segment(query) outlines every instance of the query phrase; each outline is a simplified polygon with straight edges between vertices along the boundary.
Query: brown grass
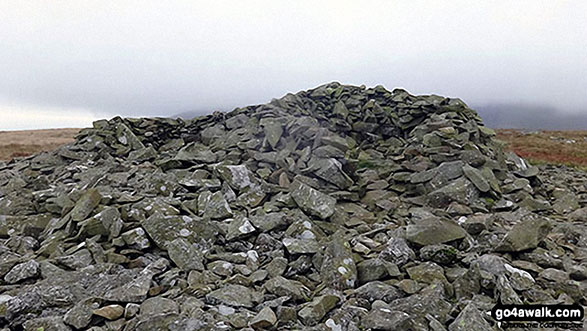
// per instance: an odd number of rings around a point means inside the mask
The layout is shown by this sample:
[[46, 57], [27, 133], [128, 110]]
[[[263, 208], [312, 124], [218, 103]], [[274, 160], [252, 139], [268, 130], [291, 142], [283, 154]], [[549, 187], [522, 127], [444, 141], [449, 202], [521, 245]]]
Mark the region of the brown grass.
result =
[[7, 161], [13, 158], [31, 155], [43, 151], [48, 151], [53, 150], [60, 146], [73, 141], [75, 136], [81, 129], [67, 129], [24, 130], [20, 131], [0, 131], [0, 160]]
[[520, 156], [525, 158], [534, 163], [539, 163], [562, 164], [583, 169], [587, 169], [587, 131], [527, 131], [507, 129], [497, 130], [499, 139], [507, 143], [507, 148], [513, 151]]

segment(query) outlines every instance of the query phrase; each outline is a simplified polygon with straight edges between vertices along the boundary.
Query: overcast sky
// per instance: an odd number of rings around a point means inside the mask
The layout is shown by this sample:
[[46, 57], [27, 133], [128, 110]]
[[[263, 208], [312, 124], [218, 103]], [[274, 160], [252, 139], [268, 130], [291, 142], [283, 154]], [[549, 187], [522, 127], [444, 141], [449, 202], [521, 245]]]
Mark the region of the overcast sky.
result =
[[548, 103], [569, 112], [587, 112], [587, 1], [528, 0], [454, 1], [344, 1], [244, 1], [141, 1], [121, 0], [115, 1], [1, 0], [0, 8], [0, 129], [90, 126], [92, 120], [102, 117], [168, 115], [197, 110], [204, 112], [269, 101], [273, 98], [333, 81], [370, 86], [381, 84], [390, 89], [402, 87], [415, 94], [431, 93], [459, 97], [471, 105], [499, 102]]

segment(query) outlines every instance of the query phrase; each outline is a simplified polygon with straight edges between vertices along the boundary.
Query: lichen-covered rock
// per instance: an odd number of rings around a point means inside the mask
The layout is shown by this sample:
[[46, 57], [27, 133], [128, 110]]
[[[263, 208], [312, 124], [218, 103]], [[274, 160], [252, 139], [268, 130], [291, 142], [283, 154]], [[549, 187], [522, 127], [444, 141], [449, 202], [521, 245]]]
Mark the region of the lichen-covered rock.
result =
[[184, 215], [183, 216], [175, 215], [166, 216], [159, 213], [155, 213], [145, 220], [141, 224], [149, 236], [160, 248], [167, 249], [170, 242], [179, 237], [183, 238], [192, 243], [196, 241], [200, 238], [213, 242], [217, 239], [218, 231], [215, 226], [203, 220]]
[[335, 307], [340, 300], [337, 296], [331, 295], [325, 295], [323, 296], [315, 297], [311, 302], [304, 306], [298, 313], [300, 320], [307, 326], [312, 326], [316, 324], [321, 321], [326, 314]]
[[336, 199], [324, 194], [301, 182], [296, 180], [291, 184], [290, 188], [292, 197], [299, 207], [310, 215], [316, 216], [322, 219], [326, 219], [334, 213], [334, 208], [336, 203]]
[[265, 307], [253, 318], [249, 324], [252, 328], [257, 329], [266, 329], [271, 327], [277, 323], [277, 317], [271, 308]]
[[354, 296], [367, 300], [372, 302], [376, 300], [380, 300], [384, 301], [388, 303], [396, 299], [403, 297], [402, 292], [397, 288], [393, 286], [380, 281], [372, 281], [358, 288], [354, 292]]
[[407, 226], [406, 233], [406, 239], [411, 242], [420, 245], [432, 245], [444, 243], [464, 238], [467, 234], [465, 230], [455, 222], [440, 218], [428, 218], [416, 222]]
[[443, 268], [436, 264], [432, 262], [425, 262], [416, 266], [408, 268], [407, 272], [411, 279], [418, 282], [431, 284], [437, 281], [446, 283], [448, 282], [444, 274]]
[[546, 236], [551, 231], [552, 227], [548, 219], [541, 217], [534, 217], [530, 216], [523, 219], [512, 228], [505, 236], [499, 245], [496, 250], [500, 251], [517, 252], [526, 250], [536, 248], [538, 245]]
[[443, 244], [434, 245], [424, 246], [420, 251], [420, 256], [422, 260], [431, 261], [440, 264], [445, 265], [449, 265], [453, 263], [457, 260], [459, 252], [452, 246], [447, 245]]
[[174, 159], [182, 161], [187, 161], [195, 163], [201, 162], [208, 163], [212, 163], [216, 162], [216, 154], [211, 151], [208, 147], [202, 144], [198, 143], [192, 142], [179, 150], [175, 156]]
[[180, 268], [185, 271], [195, 270], [202, 271], [204, 270], [203, 255], [201, 251], [196, 247], [185, 239], [183, 238], [178, 238], [168, 243], [168, 251], [170, 259]]
[[132, 281], [127, 283], [122, 286], [111, 290], [107, 292], [104, 296], [105, 300], [116, 302], [141, 302], [145, 300], [148, 292], [150, 288], [152, 276], [150, 275], [141, 275], [140, 277]]
[[91, 323], [92, 315], [94, 310], [100, 307], [101, 301], [99, 298], [89, 298], [75, 304], [65, 315], [63, 321], [64, 319], [65, 324], [69, 325], [77, 329], [82, 329], [87, 327]]
[[479, 170], [468, 165], [463, 166], [463, 172], [466, 177], [471, 181], [480, 192], [488, 192], [491, 188], [488, 181], [485, 178], [482, 172]]
[[229, 241], [240, 238], [244, 237], [256, 231], [255, 227], [251, 223], [248, 218], [242, 216], [238, 216], [231, 221], [228, 227], [228, 232], [225, 238]]
[[317, 253], [321, 247], [318, 242], [314, 239], [304, 239], [284, 238], [282, 242], [284, 246], [290, 254], [308, 254]]
[[12, 284], [17, 283], [23, 280], [31, 278], [38, 276], [39, 272], [39, 263], [34, 260], [30, 260], [30, 261], [18, 264], [13, 267], [4, 277], [4, 279], [7, 283]]
[[402, 275], [396, 264], [380, 259], [369, 259], [361, 262], [357, 265], [358, 278], [359, 284], [363, 284], [377, 280], [385, 279], [391, 277], [396, 277]]
[[428, 201], [430, 205], [441, 208], [447, 206], [452, 202], [456, 202], [467, 205], [472, 203], [478, 196], [478, 190], [470, 181], [462, 177], [428, 194]]
[[297, 301], [307, 299], [309, 295], [309, 289], [299, 282], [294, 280], [290, 280], [280, 276], [277, 276], [267, 281], [264, 285], [268, 292], [272, 293], [279, 296], [288, 296]]
[[73, 330], [63, 322], [61, 317], [57, 316], [51, 316], [49, 317], [44, 317], [29, 319], [23, 323], [23, 329], [26, 331], [37, 331], [44, 330], [51, 331], [68, 331]]
[[240, 285], [228, 284], [206, 295], [206, 300], [215, 303], [220, 303], [231, 306], [238, 307], [243, 307], [252, 308], [255, 302], [259, 301], [258, 294], [254, 291], [244, 286]]
[[179, 305], [174, 301], [170, 299], [157, 296], [146, 299], [140, 306], [139, 312], [141, 317], [145, 317], [155, 315], [174, 313], [176, 314], [179, 313]]
[[254, 176], [248, 168], [244, 165], [221, 165], [215, 168], [221, 178], [227, 182], [232, 188], [240, 191], [253, 185], [257, 185], [257, 182]]
[[361, 320], [361, 325], [365, 328], [379, 330], [407, 330], [412, 329], [412, 323], [410, 322], [411, 318], [409, 314], [401, 311], [393, 310], [391, 308], [381, 307], [371, 309], [368, 315]]
[[93, 314], [107, 319], [108, 320], [115, 320], [119, 318], [123, 315], [124, 311], [124, 307], [121, 306], [116, 304], [112, 304], [114, 305], [109, 305], [93, 310]]
[[384, 248], [379, 255], [381, 259], [394, 263], [400, 266], [416, 258], [416, 254], [408, 245], [404, 238], [396, 237], [391, 237]]
[[232, 216], [233, 214], [231, 209], [228, 203], [221, 192], [209, 193], [211, 192], [204, 192], [199, 195], [198, 200], [198, 209], [201, 215], [207, 218], [216, 219], [224, 219]]
[[455, 320], [449, 326], [449, 331], [461, 331], [470, 330], [489, 331], [493, 330], [489, 323], [484, 319], [482, 313], [475, 307], [473, 303], [469, 303], [459, 314]]
[[96, 206], [100, 203], [102, 197], [100, 193], [97, 189], [89, 189], [79, 198], [74, 207], [70, 212], [70, 216], [72, 220], [77, 222], [82, 221], [88, 217], [92, 212]]
[[136, 228], [128, 231], [121, 234], [121, 237], [124, 242], [132, 248], [140, 250], [150, 248], [151, 244], [148, 238], [147, 238], [145, 230], [140, 227]]
[[327, 286], [339, 290], [354, 288], [357, 283], [357, 271], [349, 245], [341, 240], [334, 240], [325, 248], [322, 265], [320, 271], [322, 275], [322, 281]]

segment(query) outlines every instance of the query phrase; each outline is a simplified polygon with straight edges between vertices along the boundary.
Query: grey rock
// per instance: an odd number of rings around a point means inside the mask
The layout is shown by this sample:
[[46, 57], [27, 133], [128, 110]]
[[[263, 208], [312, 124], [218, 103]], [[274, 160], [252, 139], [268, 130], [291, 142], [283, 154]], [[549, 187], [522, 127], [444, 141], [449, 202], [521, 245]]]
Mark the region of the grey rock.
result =
[[496, 249], [497, 251], [518, 252], [530, 249], [536, 248], [541, 240], [543, 240], [550, 231], [552, 227], [548, 219], [541, 217], [536, 217], [530, 216], [523, 219], [512, 228], [506, 235]]
[[254, 176], [250, 170], [244, 165], [221, 165], [215, 168], [221, 178], [225, 180], [232, 188], [239, 191], [249, 187], [256, 184], [256, 180]]
[[170, 259], [180, 268], [185, 271], [195, 270], [202, 271], [204, 270], [203, 257], [202, 251], [185, 239], [181, 238], [178, 238], [168, 243], [168, 251]]
[[442, 218], [429, 218], [418, 221], [414, 224], [407, 225], [406, 234], [406, 239], [411, 242], [420, 245], [432, 245], [444, 243], [464, 238], [467, 234], [465, 230], [456, 223]]
[[143, 275], [138, 278], [120, 287], [111, 290], [107, 292], [104, 296], [105, 300], [116, 302], [141, 302], [145, 300], [151, 284], [152, 275]]
[[572, 193], [567, 193], [557, 199], [553, 206], [553, 210], [559, 214], [566, 214], [571, 212], [580, 207], [580, 205], [576, 196]]
[[408, 268], [406, 270], [411, 279], [418, 282], [426, 283], [430, 284], [439, 281], [446, 283], [448, 282], [444, 274], [443, 268], [436, 264], [432, 262], [425, 262], [416, 266]]
[[443, 286], [437, 283], [428, 286], [418, 293], [404, 298], [397, 299], [391, 302], [390, 305], [394, 310], [403, 311], [409, 315], [413, 322], [417, 323], [421, 323], [426, 320], [426, 315], [429, 314], [442, 323], [447, 321], [449, 312], [451, 308], [451, 304], [445, 300], [444, 293], [445, 291]]
[[472, 183], [465, 178], [461, 177], [445, 186], [438, 189], [428, 194], [428, 201], [430, 205], [441, 208], [448, 206], [452, 201], [467, 205], [472, 203], [478, 196], [478, 190]]
[[271, 327], [277, 323], [277, 317], [271, 308], [265, 307], [253, 318], [249, 324], [252, 328], [257, 329], [265, 329]]
[[41, 331], [39, 330], [48, 331], [68, 331], [73, 329], [64, 324], [61, 317], [57, 316], [51, 316], [49, 317], [42, 317], [30, 319], [24, 322], [22, 326], [25, 331]]
[[325, 295], [323, 296], [315, 297], [311, 302], [304, 306], [298, 313], [300, 319], [304, 325], [308, 326], [312, 326], [320, 322], [326, 314], [336, 306], [340, 300], [337, 296], [331, 295]]
[[70, 216], [72, 220], [77, 222], [82, 221], [87, 218], [98, 205], [100, 202], [102, 197], [100, 193], [97, 189], [89, 189], [79, 198], [74, 207], [70, 212]]
[[254, 302], [258, 301], [258, 295], [252, 290], [244, 286], [240, 285], [227, 284], [222, 287], [218, 289], [213, 291], [206, 295], [206, 300], [215, 303], [221, 303], [229, 306], [240, 307], [252, 308], [254, 306]]
[[141, 250], [149, 248], [151, 245], [149, 239], [147, 238], [145, 230], [141, 227], [137, 227], [137, 228], [127, 231], [121, 234], [121, 238], [123, 239], [126, 244], [133, 248]]
[[155, 213], [145, 220], [141, 224], [149, 236], [160, 248], [167, 249], [169, 243], [178, 237], [182, 237], [189, 242], [194, 242], [201, 238], [201, 239], [214, 242], [217, 239], [218, 231], [215, 226], [205, 221], [188, 216], [184, 216], [174, 215], [166, 216], [159, 213]]
[[569, 219], [575, 221], [587, 221], [587, 207], [585, 207], [576, 210], [568, 214]]
[[357, 269], [354, 262], [349, 243], [340, 240], [334, 240], [325, 248], [322, 265], [320, 271], [323, 283], [327, 286], [339, 290], [343, 290], [353, 288], [357, 285]]
[[484, 319], [482, 313], [475, 307], [473, 303], [469, 303], [459, 314], [453, 322], [449, 326], [449, 331], [461, 331], [470, 330], [489, 331], [493, 330], [489, 323]]
[[358, 278], [359, 284], [363, 284], [368, 283], [373, 281], [385, 279], [389, 277], [396, 277], [401, 274], [396, 264], [380, 259], [369, 259], [361, 262], [357, 265]]
[[380, 300], [384, 301], [388, 303], [396, 299], [403, 297], [402, 292], [397, 288], [393, 286], [380, 281], [372, 281], [365, 284], [354, 290], [353, 294], [354, 296], [368, 300], [372, 302], [376, 300]]
[[77, 329], [81, 329], [85, 328], [90, 324], [92, 316], [92, 312], [96, 309], [100, 307], [101, 300], [97, 298], [90, 298], [81, 301], [75, 304], [65, 315], [63, 320], [66, 324], [71, 326]]
[[286, 258], [282, 257], [276, 257], [271, 260], [271, 262], [266, 265], [265, 268], [270, 276], [272, 277], [279, 276], [283, 275], [288, 265], [288, 261]]
[[30, 261], [18, 264], [13, 267], [4, 277], [4, 279], [7, 283], [12, 284], [31, 278], [37, 277], [40, 271], [39, 267], [39, 263], [34, 260], [30, 260]]
[[174, 158], [181, 161], [188, 161], [196, 163], [199, 162], [208, 163], [212, 163], [216, 162], [216, 154], [211, 151], [208, 147], [202, 144], [196, 143], [190, 143], [182, 148], [178, 151]]
[[285, 218], [285, 213], [276, 212], [274, 213], [269, 213], [262, 215], [254, 215], [249, 217], [250, 221], [254, 227], [264, 232], [266, 232], [283, 227], [287, 224]]
[[334, 208], [336, 203], [336, 199], [331, 197], [316, 190], [311, 187], [297, 180], [292, 183], [290, 188], [292, 197], [298, 206], [303, 210], [311, 215], [319, 217], [322, 219], [326, 219], [334, 213]]
[[226, 261], [220, 260], [216, 261], [213, 261], [207, 265], [207, 269], [220, 276], [227, 277], [232, 275], [234, 271], [235, 266], [231, 263]]
[[93, 259], [91, 254], [89, 250], [85, 249], [82, 249], [72, 254], [64, 256], [57, 257], [55, 260], [57, 264], [64, 266], [69, 269], [81, 269], [87, 267], [93, 263]]
[[429, 261], [444, 265], [449, 265], [453, 263], [457, 260], [459, 254], [458, 250], [451, 246], [443, 244], [434, 245], [424, 246], [420, 251], [420, 256], [422, 260]]
[[138, 314], [140, 309], [140, 305], [133, 303], [128, 303], [127, 305], [126, 303], [124, 315], [125, 319], [130, 319], [134, 317]]
[[201, 215], [207, 218], [216, 219], [223, 219], [231, 217], [233, 214], [231, 209], [228, 203], [221, 192], [209, 193], [211, 192], [204, 192], [199, 195], [198, 200], [198, 210], [201, 211]]
[[179, 314], [179, 305], [174, 301], [170, 299], [161, 297], [153, 297], [146, 299], [142, 304], [141, 302], [139, 313], [141, 317], [164, 314], [173, 313]]
[[267, 140], [271, 147], [275, 149], [283, 133], [283, 125], [277, 121], [269, 119], [263, 119], [260, 123], [264, 130], [265, 136]]
[[228, 231], [226, 237], [227, 240], [230, 241], [242, 238], [247, 236], [256, 231], [256, 229], [251, 223], [248, 218], [242, 216], [238, 216], [231, 221], [228, 227]]
[[112, 238], [116, 237], [120, 234], [123, 224], [123, 222], [120, 216], [118, 209], [110, 207], [106, 207], [106, 208], [93, 216], [93, 219], [98, 220], [107, 231], [111, 239]]
[[488, 182], [484, 177], [481, 171], [466, 164], [463, 168], [464, 175], [472, 182], [479, 191], [483, 192], [487, 192], [490, 190], [490, 186]]
[[318, 242], [314, 239], [302, 239], [284, 238], [282, 242], [284, 246], [290, 254], [308, 254], [317, 253], [321, 247]]
[[400, 266], [416, 258], [416, 254], [408, 245], [405, 239], [397, 237], [391, 237], [387, 243], [385, 248], [381, 251], [380, 255], [379, 255], [381, 259], [391, 262]]
[[273, 278], [266, 282], [264, 286], [267, 290], [269, 292], [279, 296], [288, 296], [297, 301], [307, 299], [309, 295], [309, 289], [299, 282], [294, 280], [290, 280], [285, 278], [281, 276], [278, 276]]
[[313, 173], [317, 176], [335, 185], [341, 189], [345, 189], [349, 187], [353, 184], [353, 180], [344, 172], [342, 168], [342, 164], [337, 160], [333, 158], [316, 158], [309, 161], [309, 166], [315, 169]]
[[496, 297], [498, 297], [501, 303], [507, 305], [518, 305], [523, 303], [521, 299], [517, 293], [513, 288], [511, 283], [505, 275], [499, 275], [497, 279], [495, 286]]
[[116, 304], [112, 304], [114, 305], [109, 305], [93, 310], [93, 314], [107, 319], [110, 320], [115, 320], [123, 316], [124, 312], [124, 307], [121, 306]]
[[379, 308], [374, 308], [361, 320], [361, 324], [364, 328], [380, 330], [407, 330], [412, 329], [412, 324], [410, 315], [402, 311], [392, 310], [391, 308], [381, 307]]

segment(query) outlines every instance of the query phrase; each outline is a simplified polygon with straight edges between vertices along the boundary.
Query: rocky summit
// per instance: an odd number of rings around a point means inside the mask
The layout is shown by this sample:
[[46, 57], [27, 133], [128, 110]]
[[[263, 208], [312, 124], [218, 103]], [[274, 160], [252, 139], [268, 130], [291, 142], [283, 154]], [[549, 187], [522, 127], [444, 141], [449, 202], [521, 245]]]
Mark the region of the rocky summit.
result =
[[487, 312], [496, 304], [587, 304], [587, 173], [569, 168], [549, 166], [534, 167], [512, 153], [505, 152], [491, 129], [485, 127], [476, 112], [457, 99], [434, 96], [414, 96], [405, 91], [329, 84], [261, 104], [186, 120], [163, 118], [116, 118], [98, 121], [80, 132], [75, 142], [56, 150], [0, 164], [0, 325], [14, 330], [230, 330], [234, 329], [375, 330], [495, 330], [499, 327]]

